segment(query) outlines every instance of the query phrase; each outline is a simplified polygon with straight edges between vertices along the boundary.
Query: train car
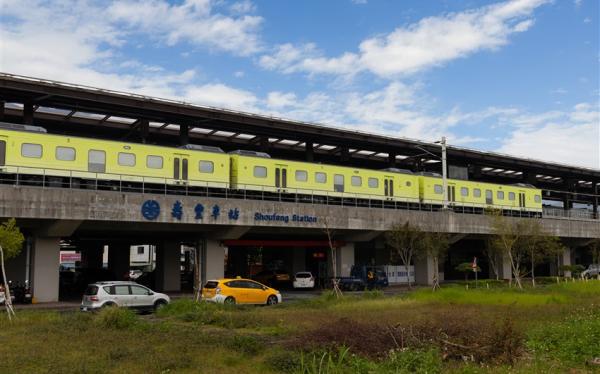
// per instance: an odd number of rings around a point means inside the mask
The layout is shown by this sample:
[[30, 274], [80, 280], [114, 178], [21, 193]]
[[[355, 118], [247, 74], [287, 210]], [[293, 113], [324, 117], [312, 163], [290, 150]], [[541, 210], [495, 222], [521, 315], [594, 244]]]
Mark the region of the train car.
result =
[[[542, 212], [542, 206], [541, 191], [530, 185], [521, 184], [511, 185], [502, 185], [465, 180], [447, 179], [448, 191], [448, 202], [450, 206], [458, 206], [476, 209], [495, 208], [507, 210], [535, 212]], [[429, 174], [419, 176], [421, 203], [436, 206], [441, 206], [443, 202], [443, 184], [441, 176]]]
[[380, 171], [323, 164], [272, 159], [265, 153], [246, 151], [237, 151], [231, 154], [231, 185], [233, 189], [287, 193], [352, 198], [412, 202], [419, 203], [418, 177], [407, 171], [396, 169], [384, 170]]
[[56, 179], [63, 177], [80, 180], [91, 180], [165, 184], [220, 188], [227, 188], [229, 184], [229, 156], [218, 149], [208, 148], [209, 152], [196, 147], [174, 148], [150, 145], [46, 134], [44, 129], [38, 127], [3, 124], [0, 128], [0, 166], [3, 173], [16, 174], [23, 176], [44, 176]]

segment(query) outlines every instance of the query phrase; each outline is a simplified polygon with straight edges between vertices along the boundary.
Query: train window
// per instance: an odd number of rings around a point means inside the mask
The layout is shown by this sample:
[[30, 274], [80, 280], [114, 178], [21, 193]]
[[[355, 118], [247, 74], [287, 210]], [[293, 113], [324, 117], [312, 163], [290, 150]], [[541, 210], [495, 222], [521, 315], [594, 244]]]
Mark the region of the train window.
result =
[[57, 160], [66, 161], [73, 161], [75, 160], [76, 152], [74, 148], [69, 147], [65, 147], [57, 146], [55, 152], [55, 156]]
[[412, 185], [411, 181], [406, 181], [406, 186], [409, 187]]
[[161, 156], [152, 155], [148, 155], [146, 159], [146, 164], [148, 168], [158, 169], [162, 169], [163, 167], [163, 157]]
[[295, 173], [295, 177], [296, 181], [300, 181], [304, 182], [307, 181], [308, 176], [307, 175], [307, 171], [301, 170], [296, 170]]
[[344, 176], [339, 174], [335, 174], [334, 177], [334, 191], [337, 192], [344, 192]]
[[467, 197], [468, 195], [469, 197], [469, 191], [467, 187], [461, 187], [461, 196]]
[[502, 200], [504, 199], [504, 192], [502, 191], [497, 191], [497, 199]]
[[254, 166], [254, 177], [259, 178], [266, 178], [267, 176], [267, 168], [263, 166]]
[[362, 186], [362, 178], [359, 176], [352, 176], [351, 178], [351, 182], [352, 186], [354, 186], [358, 187]]
[[369, 178], [368, 181], [368, 186], [371, 188], [378, 188], [378, 179], [376, 178]]
[[437, 194], [443, 194], [443, 189], [442, 185], [440, 185], [436, 184], [435, 186], [434, 184], [434, 193]]
[[88, 153], [88, 171], [93, 172], [105, 173], [106, 156], [105, 152], [100, 150], [90, 150]]
[[118, 152], [118, 164], [122, 166], [135, 166], [136, 161], [135, 156], [135, 154], [131, 153]]
[[0, 140], [0, 165], [3, 166], [5, 165], [6, 157], [6, 141], [4, 140]]
[[539, 195], [534, 195], [534, 201], [537, 203], [541, 203], [541, 196]]
[[315, 182], [318, 183], [326, 183], [327, 179], [327, 177], [326, 173], [322, 172], [316, 172], [315, 175]]
[[473, 196], [476, 197], [481, 197], [481, 190], [477, 188], [476, 187], [473, 191]]
[[214, 164], [212, 161], [208, 161], [202, 160], [199, 163], [199, 169], [200, 173], [213, 173], [214, 171]]
[[42, 145], [38, 144], [27, 143], [23, 143], [21, 147], [21, 154], [23, 157], [34, 158], [41, 158], [42, 156]]
[[511, 200], [515, 200], [515, 193], [513, 192], [509, 192], [508, 195], [508, 199]]

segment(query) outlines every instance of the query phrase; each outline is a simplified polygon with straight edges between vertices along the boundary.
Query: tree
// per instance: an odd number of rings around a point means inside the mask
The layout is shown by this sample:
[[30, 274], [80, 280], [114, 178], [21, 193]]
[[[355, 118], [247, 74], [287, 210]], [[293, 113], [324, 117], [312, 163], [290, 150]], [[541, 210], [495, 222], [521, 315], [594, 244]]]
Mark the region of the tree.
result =
[[[385, 234], [386, 243], [392, 248], [392, 256], [397, 258], [399, 257], [402, 263], [406, 268], [408, 273], [415, 252], [417, 249], [422, 236], [422, 232], [417, 226], [411, 226], [408, 221], [403, 224], [395, 224]], [[411, 287], [410, 275], [407, 278], [407, 284], [410, 289]]]
[[440, 288], [439, 281], [439, 263], [441, 259], [445, 257], [450, 244], [448, 235], [446, 233], [436, 232], [424, 232], [422, 235], [422, 239], [419, 246], [420, 254], [432, 258], [433, 262], [433, 268], [434, 270], [432, 282], [434, 291]]
[[523, 288], [521, 280], [523, 273], [521, 267], [526, 254], [522, 245], [517, 245], [522, 236], [524, 231], [523, 226], [524, 224], [522, 219], [505, 218], [500, 212], [491, 212], [492, 230], [493, 236], [490, 243], [495, 247], [498, 252], [507, 256], [511, 264], [512, 274], [519, 288]]
[[12, 320], [12, 316], [16, 316], [12, 305], [10, 291], [9, 287], [8, 287], [4, 263], [5, 259], [9, 259], [15, 257], [20, 253], [24, 239], [24, 236], [16, 225], [16, 220], [12, 218], [0, 225], [0, 262], [2, 273], [2, 277], [4, 284], [6, 299], [5, 304], [9, 320]]
[[499, 266], [498, 262], [501, 255], [498, 250], [498, 247], [494, 245], [489, 238], [485, 243], [484, 250], [484, 254], [488, 260], [488, 262], [495, 276], [496, 280], [499, 280]]
[[455, 267], [455, 270], [465, 273], [465, 281], [468, 281], [468, 277], [470, 273], [479, 272], [481, 272], [481, 269], [477, 264], [475, 269], [473, 268], [473, 264], [470, 262], [466, 262], [460, 264]]
[[337, 274], [337, 248], [334, 244], [333, 239], [334, 232], [329, 227], [327, 218], [324, 218], [323, 221], [324, 228], [323, 229], [327, 237], [328, 245], [330, 249], [330, 253], [332, 264], [332, 270], [333, 274], [332, 285], [334, 294], [338, 297], [342, 296], [342, 292], [339, 286], [339, 280]]
[[539, 220], [535, 219], [521, 221], [520, 228], [522, 231], [519, 239], [516, 245], [518, 248], [517, 252], [524, 253], [526, 259], [530, 265], [530, 271], [532, 282], [532, 286], [535, 287], [535, 266], [538, 264], [563, 252], [564, 248], [558, 237], [552, 236], [544, 231]]

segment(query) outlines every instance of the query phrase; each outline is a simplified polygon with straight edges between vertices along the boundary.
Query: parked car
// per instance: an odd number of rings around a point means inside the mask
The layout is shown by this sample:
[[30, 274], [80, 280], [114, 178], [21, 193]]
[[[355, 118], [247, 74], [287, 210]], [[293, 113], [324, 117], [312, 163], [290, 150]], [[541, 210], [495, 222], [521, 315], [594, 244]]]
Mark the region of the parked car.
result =
[[387, 275], [381, 266], [376, 266], [354, 265], [351, 270], [350, 277], [342, 277], [338, 279], [339, 283], [339, 287], [343, 290], [353, 291], [369, 289], [380, 289], [389, 285]]
[[90, 311], [112, 306], [125, 307], [141, 311], [150, 311], [157, 310], [171, 302], [169, 296], [165, 294], [156, 292], [142, 285], [128, 281], [109, 281], [107, 282], [97, 282], [89, 285], [85, 291], [80, 308], [81, 311]]
[[312, 274], [312, 273], [304, 271], [305, 272], [297, 272], [294, 277], [293, 286], [295, 288], [314, 288], [315, 286], [315, 280]]
[[597, 277], [599, 272], [600, 272], [600, 264], [590, 264], [587, 269], [582, 272], [581, 275], [582, 278], [592, 278]]
[[202, 299], [206, 301], [228, 304], [257, 304], [274, 305], [282, 302], [282, 297], [279, 291], [253, 280], [240, 278], [231, 279], [231, 277], [217, 280], [210, 280], [203, 286]]
[[283, 270], [264, 270], [252, 276], [252, 279], [260, 283], [265, 284], [270, 286], [290, 284], [289, 283], [291, 279], [289, 274]]

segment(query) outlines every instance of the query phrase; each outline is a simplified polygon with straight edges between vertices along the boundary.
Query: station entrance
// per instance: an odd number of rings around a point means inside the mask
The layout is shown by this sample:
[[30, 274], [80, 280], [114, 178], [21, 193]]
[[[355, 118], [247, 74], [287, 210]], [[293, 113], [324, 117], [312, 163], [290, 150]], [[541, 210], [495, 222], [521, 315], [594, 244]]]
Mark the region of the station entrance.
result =
[[[323, 240], [274, 240], [251, 239], [247, 240], [226, 240], [222, 243], [227, 247], [225, 277], [242, 277], [255, 279], [270, 286], [275, 286], [285, 288], [291, 287], [294, 275], [299, 272], [310, 272], [315, 279], [315, 287], [325, 287], [329, 278], [332, 277], [331, 259], [329, 243]], [[342, 242], [335, 242], [333, 246], [342, 246]]]

